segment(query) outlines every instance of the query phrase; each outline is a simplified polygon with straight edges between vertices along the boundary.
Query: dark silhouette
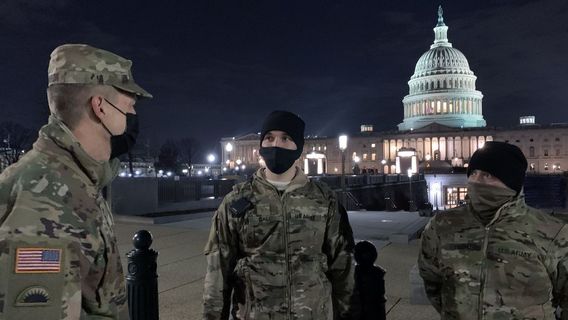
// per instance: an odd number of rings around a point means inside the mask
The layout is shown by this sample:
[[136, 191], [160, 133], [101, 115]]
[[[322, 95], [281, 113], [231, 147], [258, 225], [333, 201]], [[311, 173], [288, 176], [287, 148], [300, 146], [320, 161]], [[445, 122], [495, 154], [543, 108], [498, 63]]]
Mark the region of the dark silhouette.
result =
[[385, 295], [385, 289], [384, 276], [386, 272], [383, 268], [374, 264], [377, 257], [377, 251], [374, 245], [368, 241], [360, 241], [355, 246], [354, 251], [355, 259], [357, 263], [355, 271], [355, 285], [360, 297], [361, 309], [361, 313], [360, 320], [382, 320], [386, 319], [385, 304], [386, 300]]

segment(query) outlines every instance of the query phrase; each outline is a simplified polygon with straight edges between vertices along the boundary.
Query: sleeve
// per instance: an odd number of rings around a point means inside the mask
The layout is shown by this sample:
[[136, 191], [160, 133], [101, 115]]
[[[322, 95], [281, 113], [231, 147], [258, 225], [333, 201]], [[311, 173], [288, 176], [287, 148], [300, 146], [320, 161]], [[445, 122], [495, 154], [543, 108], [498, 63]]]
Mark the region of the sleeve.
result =
[[418, 260], [418, 266], [420, 275], [423, 279], [426, 293], [433, 307], [439, 312], [441, 312], [442, 305], [441, 300], [442, 278], [439, 267], [438, 254], [438, 237], [436, 233], [434, 217], [429, 222], [422, 233], [421, 244], [421, 248]]
[[[81, 281], [89, 276], [90, 264], [97, 258], [84, 255], [85, 248], [90, 248], [91, 244], [78, 223], [63, 212], [65, 208], [56, 206], [57, 202], [42, 193], [22, 189], [18, 184], [13, 188], [0, 180], [0, 216], [4, 216], [0, 224], [0, 269], [2, 273], [0, 280], [0, 318], [13, 319], [77, 319], [81, 317], [88, 319], [114, 319], [114, 314], [108, 309], [100, 309], [93, 295], [90, 305]], [[11, 188], [8, 193], [5, 188]]]
[[564, 225], [561, 231], [556, 238], [554, 242], [557, 249], [557, 258], [556, 275], [553, 279], [553, 305], [560, 308], [560, 315], [559, 319], [564, 320], [568, 320], [568, 225]]
[[337, 319], [348, 319], [353, 318], [359, 311], [358, 295], [355, 293], [354, 276], [353, 253], [354, 243], [353, 234], [348, 219], [347, 213], [334, 198], [330, 206], [330, 215], [326, 227], [326, 238], [323, 248], [328, 260], [328, 270], [327, 275], [332, 285], [332, 294], [334, 313]]
[[210, 234], [204, 250], [207, 262], [207, 268], [204, 282], [203, 305], [203, 320], [229, 319], [231, 300], [231, 294], [233, 289], [232, 274], [236, 263], [238, 238], [236, 233], [230, 228], [228, 219], [227, 210], [227, 196], [214, 215], [212, 219]]

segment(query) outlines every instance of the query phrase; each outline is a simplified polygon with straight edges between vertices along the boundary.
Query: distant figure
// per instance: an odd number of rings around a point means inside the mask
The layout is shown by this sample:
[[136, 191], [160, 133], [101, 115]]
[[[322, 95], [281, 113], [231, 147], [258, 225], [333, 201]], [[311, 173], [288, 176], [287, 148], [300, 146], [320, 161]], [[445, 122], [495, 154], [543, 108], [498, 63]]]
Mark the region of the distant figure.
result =
[[360, 320], [382, 320], [386, 319], [385, 304], [386, 300], [385, 295], [385, 289], [384, 276], [386, 272], [381, 266], [374, 265], [377, 255], [377, 251], [374, 245], [368, 241], [360, 241], [355, 245], [354, 252], [355, 259], [357, 264], [355, 270], [355, 286], [359, 292], [361, 307], [361, 315]]

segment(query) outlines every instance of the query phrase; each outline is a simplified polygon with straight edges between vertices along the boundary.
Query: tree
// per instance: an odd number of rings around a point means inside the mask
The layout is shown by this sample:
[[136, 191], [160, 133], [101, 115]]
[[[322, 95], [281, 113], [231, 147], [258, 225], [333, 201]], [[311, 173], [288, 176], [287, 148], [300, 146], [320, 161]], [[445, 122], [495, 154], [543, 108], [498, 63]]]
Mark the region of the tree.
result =
[[8, 121], [0, 123], [0, 153], [1, 161], [6, 165], [10, 165], [18, 161], [25, 152], [31, 149], [36, 134], [31, 130], [17, 123], [11, 121]]
[[158, 162], [156, 165], [156, 167], [171, 169], [173, 170], [177, 167], [178, 159], [180, 151], [178, 146], [174, 140], [168, 140], [160, 147], [160, 152], [158, 158]]
[[187, 163], [190, 167], [193, 162], [196, 156], [200, 149], [200, 145], [199, 145], [198, 141], [193, 138], [184, 138], [177, 141], [178, 148], [180, 152], [180, 158], [179, 160], [183, 163]]

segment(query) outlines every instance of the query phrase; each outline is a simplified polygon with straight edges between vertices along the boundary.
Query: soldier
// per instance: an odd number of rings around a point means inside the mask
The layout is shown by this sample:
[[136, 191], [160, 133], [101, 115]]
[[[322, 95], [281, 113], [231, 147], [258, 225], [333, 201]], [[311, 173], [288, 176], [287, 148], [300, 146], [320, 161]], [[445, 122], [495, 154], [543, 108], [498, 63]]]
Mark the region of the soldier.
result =
[[421, 251], [419, 257], [419, 270], [425, 284], [426, 292], [432, 304], [444, 319], [553, 319], [556, 307], [562, 308], [561, 319], [568, 320], [568, 226], [554, 217], [525, 205], [522, 187], [528, 162], [518, 147], [502, 142], [487, 142], [484, 147], [474, 153], [468, 166], [468, 201], [466, 205], [440, 213], [430, 220], [423, 233]]
[[138, 97], [153, 97], [134, 82], [131, 71], [132, 62], [112, 53], [86, 45], [68, 44], [56, 48], [52, 53], [48, 71], [49, 75], [47, 94], [51, 113], [48, 124], [40, 129], [38, 138], [30, 151], [0, 175], [0, 319], [127, 319], [125, 284], [109, 206], [101, 194], [102, 188], [110, 183], [116, 175], [120, 163], [116, 157], [129, 149], [135, 141], [139, 129], [134, 105]]
[[262, 127], [260, 141], [260, 152], [266, 167], [258, 170], [249, 181], [236, 185], [231, 193], [227, 195], [213, 217], [210, 235], [204, 251], [208, 264], [204, 285], [204, 320], [228, 319], [230, 312], [234, 319], [346, 319], [349, 315], [354, 284], [352, 258], [353, 238], [346, 213], [340, 215], [336, 195], [325, 184], [311, 181], [294, 163], [302, 154], [304, 143], [304, 122], [297, 116], [287, 111], [274, 111], [266, 118]]
[[374, 264], [378, 256], [376, 248], [371, 242], [363, 240], [357, 243], [354, 248], [354, 256], [357, 264], [355, 270], [355, 286], [359, 295], [361, 307], [361, 316], [358, 320], [386, 320], [386, 315], [385, 304], [386, 300], [385, 295], [385, 284], [384, 277], [387, 271], [380, 266]]

